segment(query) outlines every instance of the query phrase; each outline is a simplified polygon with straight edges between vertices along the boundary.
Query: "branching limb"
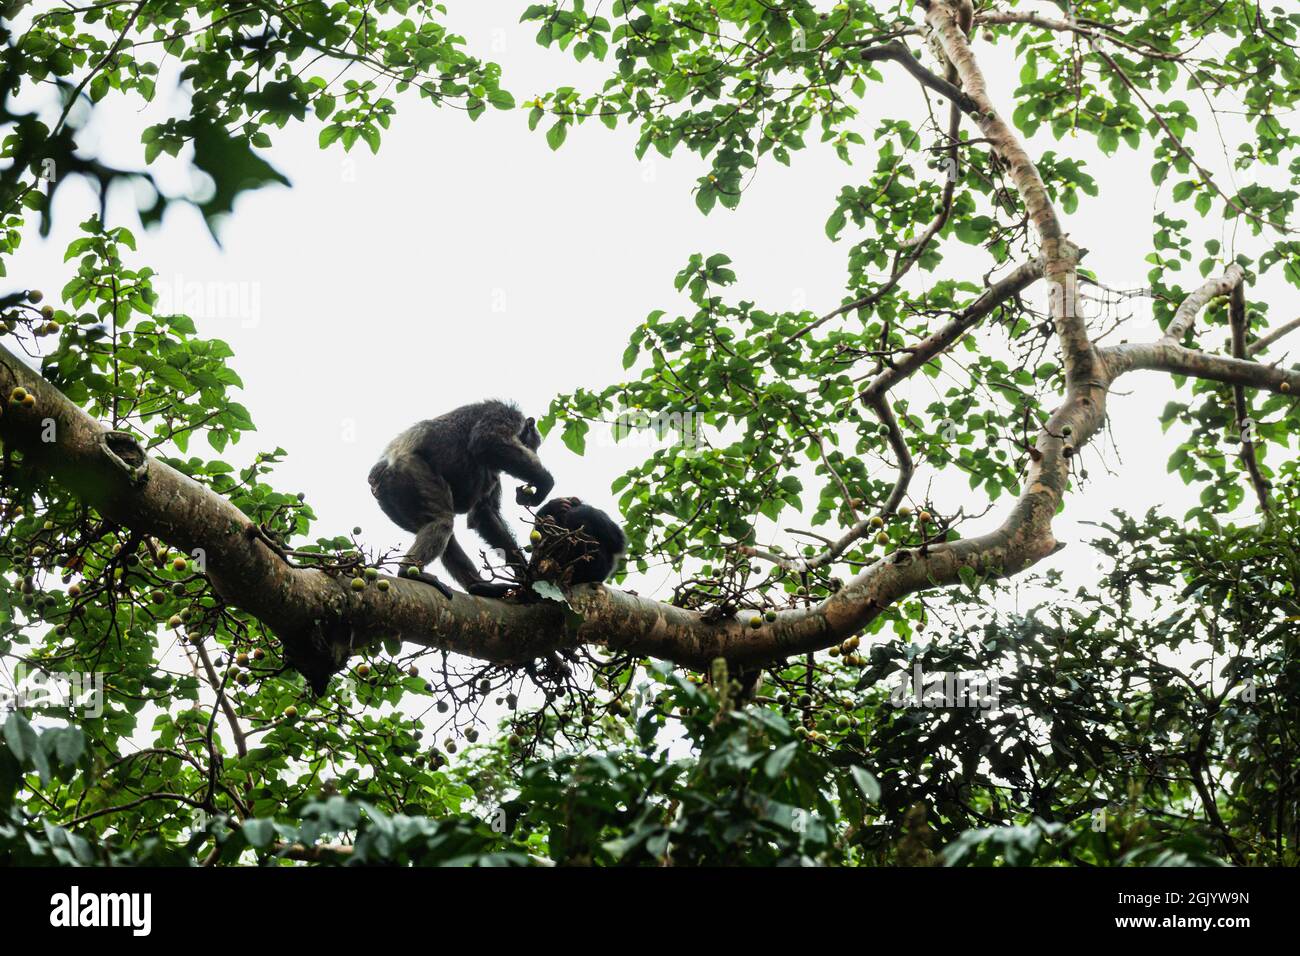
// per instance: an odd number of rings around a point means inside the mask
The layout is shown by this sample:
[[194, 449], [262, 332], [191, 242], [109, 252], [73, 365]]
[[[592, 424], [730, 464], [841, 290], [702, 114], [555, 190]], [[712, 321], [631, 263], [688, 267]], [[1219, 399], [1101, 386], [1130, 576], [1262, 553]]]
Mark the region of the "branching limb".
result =
[[1270, 346], [1288, 334], [1300, 328], [1300, 318], [1296, 318], [1263, 336], [1248, 346], [1246, 352], [1247, 356], [1253, 356], [1265, 350]]
[[1164, 343], [1180, 344], [1194, 325], [1197, 315], [1215, 298], [1229, 294], [1244, 281], [1244, 271], [1235, 263], [1227, 268], [1222, 276], [1208, 280], [1198, 289], [1189, 295], [1178, 308], [1160, 341]]
[[1127, 343], [1102, 349], [1100, 353], [1111, 380], [1134, 370], [1155, 370], [1202, 379], [1278, 392], [1300, 394], [1300, 370], [1281, 369], [1249, 360], [1218, 356], [1163, 341], [1152, 343]]

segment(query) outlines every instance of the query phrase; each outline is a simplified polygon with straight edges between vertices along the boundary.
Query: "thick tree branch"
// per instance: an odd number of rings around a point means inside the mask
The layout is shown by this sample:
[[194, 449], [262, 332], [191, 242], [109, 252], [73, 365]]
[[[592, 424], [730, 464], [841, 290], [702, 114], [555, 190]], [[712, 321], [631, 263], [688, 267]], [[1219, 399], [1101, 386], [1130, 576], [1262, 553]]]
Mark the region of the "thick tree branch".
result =
[[1240, 267], [1234, 263], [1227, 268], [1222, 276], [1208, 280], [1199, 288], [1184, 299], [1167, 327], [1160, 341], [1165, 343], [1180, 344], [1194, 325], [1197, 315], [1215, 298], [1227, 295], [1244, 280], [1244, 273]]
[[1109, 376], [1112, 380], [1128, 372], [1138, 370], [1155, 370], [1202, 379], [1278, 392], [1300, 394], [1300, 370], [1278, 368], [1249, 360], [1219, 356], [1163, 341], [1152, 343], [1127, 343], [1102, 349], [1101, 354]]
[[[248, 518], [224, 498], [164, 464], [133, 452], [11, 353], [0, 347], [0, 390], [22, 385], [37, 399], [33, 408], [8, 409], [0, 420], [0, 436], [7, 450], [23, 453], [22, 467], [41, 478], [54, 478], [108, 519], [183, 549], [204, 548], [211, 583], [224, 598], [267, 624], [284, 643], [287, 659], [320, 691], [353, 651], [385, 636], [505, 664], [518, 664], [576, 644], [602, 645], [701, 669], [720, 656], [740, 664], [762, 664], [831, 646], [858, 632], [898, 599], [917, 590], [959, 582], [963, 566], [991, 576], [1015, 573], [1054, 550], [1049, 523], [1065, 485], [1064, 469], [1032, 474], [1025, 493], [1002, 528], [982, 537], [930, 547], [926, 554], [906, 549], [879, 560], [821, 604], [780, 613], [777, 620], [756, 631], [737, 619], [709, 622], [699, 613], [602, 586], [581, 585], [568, 592], [577, 623], [556, 603], [517, 604], [456, 594], [449, 601], [424, 584], [392, 578], [387, 592], [371, 586], [358, 593], [323, 571], [291, 567], [263, 543]], [[48, 420], [54, 422], [53, 441], [41, 441]], [[1059, 439], [1044, 435], [1040, 442], [1059, 444]]]
[[1063, 234], [1058, 218], [1040, 175], [1018, 137], [997, 111], [988, 94], [986, 81], [973, 53], [960, 22], [959, 5], [951, 0], [931, 0], [921, 3], [927, 10], [926, 19], [959, 77], [961, 94], [967, 99], [961, 101], [963, 110], [971, 114], [985, 136], [1008, 167], [1011, 179], [1020, 194], [1045, 246], [1062, 238]]

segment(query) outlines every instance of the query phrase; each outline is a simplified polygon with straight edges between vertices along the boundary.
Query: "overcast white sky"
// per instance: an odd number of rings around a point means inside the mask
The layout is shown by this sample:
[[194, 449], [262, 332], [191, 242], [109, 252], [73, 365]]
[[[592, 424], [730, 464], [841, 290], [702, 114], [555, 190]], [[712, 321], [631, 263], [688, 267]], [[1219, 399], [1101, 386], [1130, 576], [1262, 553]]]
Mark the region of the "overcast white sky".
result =
[[[137, 231], [140, 262], [156, 268], [164, 292], [198, 282], [208, 295], [237, 284], [246, 297], [234, 313], [188, 308], [203, 335], [228, 340], [258, 432], [238, 447], [239, 455], [283, 445], [289, 454], [274, 483], [285, 491], [305, 491], [320, 515], [319, 534], [337, 533], [359, 523], [372, 546], [406, 545], [406, 535], [387, 523], [368, 493], [364, 476], [389, 437], [414, 421], [482, 397], [511, 398], [539, 417], [555, 393], [618, 381], [626, 337], [649, 311], [690, 305], [672, 290], [672, 277], [693, 251], [727, 253], [740, 279], [732, 294], [777, 310], [801, 301], [819, 313], [839, 303], [852, 227], [833, 245], [822, 229], [841, 185], [861, 182], [875, 163], [867, 154], [852, 168], [817, 146], [796, 155], [792, 169], [765, 163], [735, 213], [718, 208], [706, 219], [694, 207], [691, 188], [703, 165], [692, 153], [636, 160], [633, 131], [590, 124], [575, 130], [557, 153], [526, 126], [526, 112], [490, 112], [478, 122], [405, 96], [380, 153], [318, 149], [316, 123], [290, 125], [266, 155], [294, 184], [244, 195], [216, 248], [196, 213], [177, 208], [155, 232], [139, 230], [129, 191], [115, 194], [109, 220]], [[1059, 567], [1092, 570], [1081, 521], [1102, 519], [1117, 504], [1137, 513], [1157, 503], [1181, 513], [1193, 496], [1164, 470], [1174, 439], [1161, 433], [1155, 416], [1175, 391], [1168, 379], [1152, 374], [1127, 378], [1109, 406], [1120, 458], [1108, 451], [1113, 476], [1099, 463], [1100, 442], [1086, 452], [1092, 485], [1070, 499], [1056, 535], [1072, 545], [1051, 560]], [[1084, 159], [1103, 192], [1065, 220], [1075, 240], [1092, 251], [1087, 263], [1114, 287], [1144, 284], [1155, 197], [1146, 153], [1105, 158], [1084, 138], [1057, 143], [1045, 135], [1031, 143], [1031, 153], [1050, 147]], [[516, 25], [520, 3], [451, 3], [451, 23], [468, 37], [468, 47], [503, 64], [506, 86], [522, 99], [565, 82], [593, 90], [606, 70], [536, 46], [532, 27]], [[59, 190], [53, 235], [43, 242], [31, 228], [4, 287], [38, 287], [54, 298], [70, 274], [61, 251], [96, 203], [85, 185], [72, 183]], [[609, 484], [645, 452], [592, 441], [584, 459], [570, 454], [556, 435], [541, 450], [562, 494], [577, 494], [612, 510]], [[85, 146], [116, 165], [141, 165], [140, 130], [183, 102], [160, 85], [159, 101], [147, 108], [107, 101], [97, 113]], [[921, 100], [910, 78], [886, 70], [890, 86], [874, 90], [859, 128], [870, 141], [875, 108]], [[1016, 79], [1009, 52], [978, 45], [997, 98], [1007, 104]], [[1234, 181], [1213, 135], [1200, 136], [1200, 154], [1226, 184]], [[936, 485], [941, 510], [955, 510], [969, 493], [962, 477]], [[978, 255], [950, 240], [946, 269], [984, 271]], [[1231, 237], [1190, 214], [1197, 239]], [[156, 173], [178, 186], [179, 167], [159, 163]], [[1279, 308], [1293, 298], [1278, 295], [1272, 322], [1291, 317]], [[636, 583], [645, 592], [663, 585], [660, 580]], [[982, 524], [1002, 520], [1000, 506]]]

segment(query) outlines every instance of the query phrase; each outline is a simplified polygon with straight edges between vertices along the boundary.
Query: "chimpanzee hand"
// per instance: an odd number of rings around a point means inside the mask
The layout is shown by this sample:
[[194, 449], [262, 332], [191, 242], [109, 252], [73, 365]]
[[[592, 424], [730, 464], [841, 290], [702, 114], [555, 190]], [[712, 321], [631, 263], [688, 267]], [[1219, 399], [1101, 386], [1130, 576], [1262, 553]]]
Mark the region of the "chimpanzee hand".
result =
[[545, 499], [547, 492], [539, 489], [531, 485], [525, 485], [517, 487], [516, 498], [517, 504], [531, 507], [541, 504]]

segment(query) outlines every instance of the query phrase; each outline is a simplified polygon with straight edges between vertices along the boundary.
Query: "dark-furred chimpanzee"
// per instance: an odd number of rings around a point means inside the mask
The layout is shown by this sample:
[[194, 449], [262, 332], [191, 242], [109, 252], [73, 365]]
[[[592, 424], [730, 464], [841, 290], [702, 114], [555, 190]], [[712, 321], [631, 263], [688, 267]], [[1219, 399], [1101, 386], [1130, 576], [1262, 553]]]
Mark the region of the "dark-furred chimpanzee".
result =
[[524, 572], [526, 562], [501, 512], [501, 471], [528, 483], [516, 491], [516, 502], [532, 507], [543, 501], [553, 488], [554, 481], [535, 453], [542, 440], [533, 418], [524, 416], [514, 405], [491, 400], [460, 407], [437, 418], [417, 423], [389, 443], [381, 459], [369, 472], [369, 484], [384, 513], [401, 528], [416, 535], [405, 561], [408, 574], [435, 586], [450, 598], [452, 592], [433, 575], [422, 573], [425, 566], [440, 558], [455, 580], [469, 591], [482, 583], [475, 564], [453, 537], [454, 514], [467, 514], [469, 526], [492, 547], [501, 549], [519, 574]]
[[533, 550], [529, 566], [530, 577], [565, 584], [602, 583], [613, 573], [626, 548], [626, 540], [622, 529], [604, 512], [572, 496], [552, 499], [536, 513], [533, 537]]
[[[546, 581], [564, 585], [604, 582], [614, 571], [627, 546], [623, 530], [604, 512], [573, 497], [554, 498], [536, 512], [532, 534], [532, 553], [524, 582]], [[485, 583], [474, 586], [472, 593], [484, 596], [500, 597], [522, 585], [500, 582]]]

